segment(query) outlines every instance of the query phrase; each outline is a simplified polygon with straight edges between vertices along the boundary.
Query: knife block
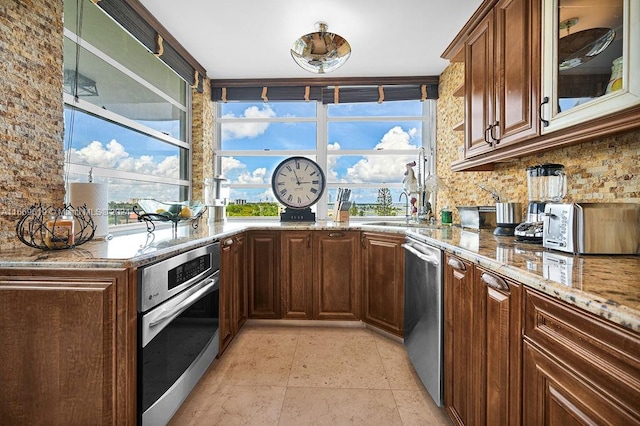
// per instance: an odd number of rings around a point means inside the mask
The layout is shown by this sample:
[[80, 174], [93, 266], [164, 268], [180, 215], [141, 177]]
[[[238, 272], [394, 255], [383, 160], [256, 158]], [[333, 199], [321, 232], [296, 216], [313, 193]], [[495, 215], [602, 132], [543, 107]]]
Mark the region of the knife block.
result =
[[349, 211], [343, 211], [335, 210], [334, 213], [333, 218], [334, 222], [348, 222], [349, 220]]

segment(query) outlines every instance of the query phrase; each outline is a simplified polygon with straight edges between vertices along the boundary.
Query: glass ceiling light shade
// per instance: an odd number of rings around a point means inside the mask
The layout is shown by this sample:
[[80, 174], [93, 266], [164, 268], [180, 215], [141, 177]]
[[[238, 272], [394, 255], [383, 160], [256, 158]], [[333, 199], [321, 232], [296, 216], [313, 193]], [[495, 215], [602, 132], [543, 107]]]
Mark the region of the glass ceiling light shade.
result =
[[351, 54], [351, 48], [348, 42], [342, 37], [334, 33], [327, 32], [328, 26], [325, 22], [317, 22], [315, 25], [317, 31], [302, 36], [295, 41], [291, 49], [291, 54], [293, 58], [300, 67], [310, 72], [319, 74], [331, 72], [339, 67], [347, 61]]

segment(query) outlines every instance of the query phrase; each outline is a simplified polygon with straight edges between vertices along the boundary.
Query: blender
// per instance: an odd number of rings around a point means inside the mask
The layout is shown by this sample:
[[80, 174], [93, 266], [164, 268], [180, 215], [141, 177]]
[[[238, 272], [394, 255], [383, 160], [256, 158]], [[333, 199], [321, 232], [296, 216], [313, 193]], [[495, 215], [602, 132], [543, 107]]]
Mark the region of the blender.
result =
[[528, 202], [527, 215], [526, 221], [516, 226], [514, 233], [517, 241], [536, 243], [542, 243], [543, 235], [543, 222], [545, 206], [547, 202], [560, 202], [566, 194], [567, 185], [566, 176], [563, 165], [559, 164], [543, 164], [527, 167]]

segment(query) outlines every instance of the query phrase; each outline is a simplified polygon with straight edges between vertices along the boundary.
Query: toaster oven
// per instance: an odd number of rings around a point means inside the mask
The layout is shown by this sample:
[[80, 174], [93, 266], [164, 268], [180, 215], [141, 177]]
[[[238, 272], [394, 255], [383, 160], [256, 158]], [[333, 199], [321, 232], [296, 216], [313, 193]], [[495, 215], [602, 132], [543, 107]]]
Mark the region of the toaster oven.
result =
[[543, 222], [543, 247], [578, 254], [640, 254], [640, 204], [634, 203], [548, 203], [545, 207]]

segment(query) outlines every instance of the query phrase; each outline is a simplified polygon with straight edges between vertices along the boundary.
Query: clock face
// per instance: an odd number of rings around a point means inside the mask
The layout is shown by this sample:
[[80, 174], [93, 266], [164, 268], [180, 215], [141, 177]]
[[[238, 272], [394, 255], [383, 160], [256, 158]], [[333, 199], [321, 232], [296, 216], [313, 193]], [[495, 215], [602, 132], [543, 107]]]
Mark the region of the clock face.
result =
[[280, 203], [288, 207], [296, 209], [301, 209], [306, 208], [316, 203], [321, 196], [326, 184], [324, 173], [316, 162], [305, 157], [291, 157], [281, 162], [276, 168], [272, 176], [272, 185], [273, 193]]

